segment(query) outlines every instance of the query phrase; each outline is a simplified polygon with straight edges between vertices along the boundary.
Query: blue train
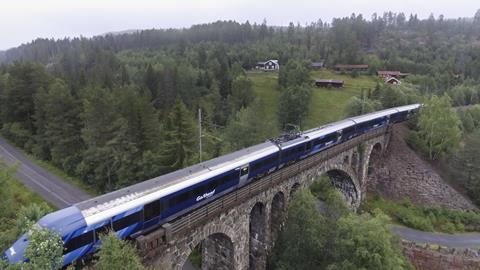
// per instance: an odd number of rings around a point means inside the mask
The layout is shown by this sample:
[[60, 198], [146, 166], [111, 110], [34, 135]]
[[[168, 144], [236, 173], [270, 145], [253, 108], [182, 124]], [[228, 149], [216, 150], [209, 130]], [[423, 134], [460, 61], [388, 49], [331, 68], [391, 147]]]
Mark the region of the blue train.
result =
[[[35, 225], [53, 230], [61, 234], [64, 244], [64, 264], [68, 265], [75, 261], [95, 252], [100, 246], [99, 235], [108, 230], [113, 230], [119, 238], [124, 239], [146, 233], [171, 220], [242, 186], [257, 178], [265, 175], [305, 157], [312, 155], [371, 130], [408, 119], [420, 107], [419, 103], [385, 110], [347, 119], [309, 130], [297, 135], [279, 140], [273, 140], [232, 153], [128, 187], [88, 200], [49, 214], [40, 219]], [[24, 252], [28, 244], [28, 237], [25, 233], [2, 255], [12, 264], [24, 261]]]

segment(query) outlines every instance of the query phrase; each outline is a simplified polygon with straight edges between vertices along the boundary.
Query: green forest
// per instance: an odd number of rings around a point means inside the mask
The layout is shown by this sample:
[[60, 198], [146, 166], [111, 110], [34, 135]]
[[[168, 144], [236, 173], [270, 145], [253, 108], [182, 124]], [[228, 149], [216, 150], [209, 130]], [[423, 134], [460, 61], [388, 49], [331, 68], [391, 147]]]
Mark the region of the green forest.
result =
[[[320, 20], [303, 26], [294, 24], [284, 27], [226, 21], [195, 25], [188, 29], [148, 30], [127, 34], [57, 40], [39, 39], [2, 53], [0, 72], [0, 122], [2, 135], [37, 158], [47, 161], [99, 191], [106, 192], [178, 169], [213, 157], [263, 141], [293, 127], [309, 128], [350, 115], [418, 101], [424, 96], [449, 94], [455, 106], [479, 103], [480, 49], [477, 41], [480, 31], [480, 12], [472, 19], [446, 19], [441, 16], [421, 20], [415, 15], [388, 12], [380, 16], [375, 14], [368, 20], [356, 14], [327, 23]], [[323, 59], [328, 68], [340, 63], [370, 65], [366, 75], [350, 74], [353, 79], [352, 90], [341, 96], [333, 91], [315, 91], [311, 81], [321, 76], [336, 76], [335, 73], [311, 71], [311, 62]], [[389, 89], [373, 76], [377, 69], [398, 70], [411, 74], [401, 88]], [[281, 66], [279, 73], [252, 72], [256, 62], [277, 58]], [[202, 116], [202, 154], [199, 153], [197, 119], [200, 108]]]

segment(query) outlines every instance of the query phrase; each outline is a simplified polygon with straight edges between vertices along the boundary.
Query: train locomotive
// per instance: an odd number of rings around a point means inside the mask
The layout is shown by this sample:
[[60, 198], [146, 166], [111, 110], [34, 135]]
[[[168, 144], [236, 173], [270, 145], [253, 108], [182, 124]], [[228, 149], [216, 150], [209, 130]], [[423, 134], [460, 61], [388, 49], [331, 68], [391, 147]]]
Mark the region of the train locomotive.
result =
[[[112, 229], [120, 239], [132, 238], [149, 232], [170, 221], [223, 195], [241, 187], [256, 179], [306, 157], [310, 156], [372, 130], [406, 120], [420, 108], [421, 104], [412, 104], [353, 117], [299, 133], [295, 135], [272, 140], [207, 161], [87, 200], [46, 215], [34, 225], [52, 230], [60, 234], [64, 243], [64, 266], [68, 265], [93, 253], [101, 247], [99, 235]], [[28, 244], [28, 232], [19, 238], [14, 244], [3, 253], [3, 257], [12, 264], [24, 261], [24, 252]]]

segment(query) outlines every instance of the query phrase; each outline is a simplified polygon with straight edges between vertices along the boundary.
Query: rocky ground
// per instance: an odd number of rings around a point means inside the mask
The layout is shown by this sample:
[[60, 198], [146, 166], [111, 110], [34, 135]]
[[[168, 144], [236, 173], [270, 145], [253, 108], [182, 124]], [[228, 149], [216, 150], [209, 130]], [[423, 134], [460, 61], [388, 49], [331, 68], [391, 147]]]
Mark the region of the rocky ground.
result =
[[407, 145], [404, 140], [408, 133], [408, 127], [404, 124], [394, 126], [389, 147], [370, 176], [368, 188], [368, 192], [376, 192], [386, 199], [397, 200], [408, 198], [414, 203], [424, 205], [441, 205], [450, 208], [468, 210], [479, 210], [468, 198], [463, 196], [450, 186], [444, 182], [431, 165], [420, 157], [411, 149]]

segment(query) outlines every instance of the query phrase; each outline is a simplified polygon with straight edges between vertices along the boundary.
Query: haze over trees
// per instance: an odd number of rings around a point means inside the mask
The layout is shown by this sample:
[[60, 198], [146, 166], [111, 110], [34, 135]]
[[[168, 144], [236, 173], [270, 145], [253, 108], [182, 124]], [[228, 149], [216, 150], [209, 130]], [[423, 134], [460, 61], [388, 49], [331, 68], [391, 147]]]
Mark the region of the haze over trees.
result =
[[[34, 42], [6, 51], [0, 60], [3, 64], [0, 69], [0, 115], [1, 133], [10, 140], [35, 156], [48, 161], [103, 192], [131, 184], [198, 162], [199, 158], [198, 131], [195, 121], [199, 107], [202, 112], [203, 137], [202, 154], [204, 159], [259, 142], [276, 135], [273, 131], [284, 130], [297, 126], [301, 128], [308, 111], [310, 92], [309, 66], [312, 61], [323, 59], [328, 67], [338, 63], [364, 63], [370, 65], [370, 74], [379, 69], [400, 70], [411, 73], [409, 81], [415, 85], [403, 84], [397, 88], [365, 89], [364, 96], [352, 101], [347, 114], [352, 115], [384, 107], [395, 106], [418, 100], [416, 96], [448, 93], [456, 104], [473, 104], [479, 101], [478, 77], [480, 65], [476, 60], [480, 50], [475, 44], [475, 38], [480, 32], [480, 27], [475, 20], [435, 18], [420, 20], [414, 15], [388, 12], [380, 16], [374, 14], [369, 21], [361, 15], [353, 14], [349, 17], [334, 19], [330, 24], [319, 21], [303, 26], [291, 24], [287, 27], [282, 27], [227, 21], [196, 25], [184, 30], [148, 30], [127, 34], [57, 40], [39, 39]], [[256, 62], [277, 58], [281, 65], [278, 76], [279, 94], [278, 122], [261, 118], [263, 108], [257, 104], [251, 81], [245, 71], [254, 67]]]

